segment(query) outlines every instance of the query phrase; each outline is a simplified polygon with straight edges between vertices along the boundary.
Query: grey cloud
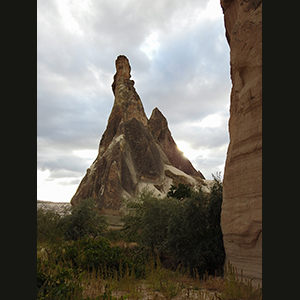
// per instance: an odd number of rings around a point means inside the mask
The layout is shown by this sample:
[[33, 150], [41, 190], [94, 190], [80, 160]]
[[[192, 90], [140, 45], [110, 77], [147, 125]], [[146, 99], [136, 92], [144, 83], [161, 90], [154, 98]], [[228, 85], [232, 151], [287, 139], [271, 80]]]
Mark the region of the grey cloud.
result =
[[98, 17], [94, 19], [94, 29], [99, 30], [105, 28], [108, 35], [117, 36], [122, 40], [126, 38], [130, 40], [134, 39], [137, 44], [142, 38], [143, 40], [144, 35], [158, 28], [169, 31], [169, 22], [176, 13], [184, 11], [190, 12], [191, 7], [204, 8], [208, 2], [208, 0], [188, 0], [183, 4], [181, 0], [164, 0], [166, 1], [156, 0], [149, 1], [145, 0], [139, 1], [118, 1], [98, 1], [93, 3], [93, 7], [98, 13]]
[[[223, 20], [209, 20], [195, 24], [191, 21], [181, 28], [181, 20], [193, 20], [206, 6], [209, 0], [176, 0], [160, 1], [135, 0], [121, 1], [89, 1], [90, 7], [86, 9], [78, 9], [74, 6], [76, 2], [70, 2], [68, 8], [72, 17], [83, 34], [72, 32], [64, 25], [57, 2], [53, 1], [38, 1], [37, 28], [37, 121], [38, 152], [37, 163], [40, 170], [50, 169], [50, 178], [81, 177], [89, 165], [87, 160], [73, 155], [72, 150], [89, 149], [97, 149], [101, 137], [105, 129], [114, 99], [111, 87], [115, 70], [114, 61], [119, 54], [124, 54], [129, 58], [132, 69], [132, 78], [144, 105], [146, 113], [149, 117], [154, 108], [158, 107], [168, 120], [170, 129], [175, 139], [185, 140], [191, 144], [194, 149], [201, 147], [211, 147], [215, 149], [228, 142], [227, 125], [230, 89], [229, 58], [229, 50], [225, 37]], [[219, 128], [198, 128], [188, 126], [194, 121], [200, 121], [208, 115], [215, 113], [224, 114], [224, 122]], [[157, 32], [160, 46], [152, 60], [141, 50], [141, 46], [152, 32]], [[216, 152], [216, 158], [198, 159], [199, 169], [213, 167], [226, 156]]]
[[174, 136], [175, 141], [178, 140], [184, 140], [190, 143], [191, 147], [196, 150], [201, 147], [212, 148], [219, 147], [225, 144], [228, 144], [229, 140], [228, 127], [228, 122], [229, 114], [222, 113], [224, 114], [220, 114], [221, 122], [218, 127], [206, 127], [194, 126], [193, 123], [185, 121], [186, 122], [179, 122], [169, 125], [170, 129]]
[[60, 182], [57, 184], [65, 186], [70, 185], [78, 185], [80, 183], [80, 179], [73, 179], [75, 180], [65, 181]]
[[201, 166], [201, 172], [207, 180], [208, 179], [213, 179], [211, 173], [216, 174], [216, 172], [221, 171], [222, 174], [221, 174], [223, 178], [224, 173], [224, 170], [221, 166], [225, 163], [225, 159], [221, 158], [223, 157], [217, 156], [213, 157], [213, 156], [208, 159], [209, 158], [204, 158], [200, 156], [193, 162], [193, 163], [197, 170], [197, 166]]
[[[187, 32], [184, 37], [179, 40], [174, 37], [167, 41], [163, 41], [159, 53], [158, 57], [154, 59], [151, 75], [145, 78], [139, 87], [146, 107], [148, 111], [153, 107], [159, 106], [163, 112], [168, 113], [167, 117], [170, 122], [177, 122], [202, 118], [206, 115], [214, 112], [218, 109], [224, 109], [224, 103], [229, 103], [230, 78], [229, 80], [229, 53], [226, 53], [226, 46], [219, 50], [217, 47], [220, 38], [217, 34], [213, 35], [212, 32], [220, 30], [221, 23], [216, 25], [212, 22], [208, 22], [199, 28], [194, 28], [191, 32]], [[226, 43], [224, 36], [222, 39], [224, 44]]]
[[37, 165], [38, 169], [42, 171], [46, 170], [46, 169], [50, 171], [50, 175], [49, 179], [59, 178], [66, 177], [76, 177], [84, 175], [82, 171], [86, 169], [90, 166], [89, 165], [86, 160], [77, 156], [73, 155], [68, 155], [70, 156], [58, 156], [55, 160], [39, 161]]

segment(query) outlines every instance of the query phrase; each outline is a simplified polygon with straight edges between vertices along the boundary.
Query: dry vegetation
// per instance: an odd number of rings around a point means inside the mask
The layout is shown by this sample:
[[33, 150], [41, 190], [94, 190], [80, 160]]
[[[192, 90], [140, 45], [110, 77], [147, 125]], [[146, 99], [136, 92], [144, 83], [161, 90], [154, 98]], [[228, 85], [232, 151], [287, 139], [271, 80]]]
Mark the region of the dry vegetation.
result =
[[[85, 199], [72, 210], [72, 214], [63, 217], [57, 214], [38, 210], [37, 217], [37, 299], [65, 300], [144, 299], [200, 299], [207, 300], [262, 299], [262, 290], [243, 278], [232, 265], [227, 264], [223, 272], [224, 252], [220, 227], [220, 210], [222, 191], [222, 184], [217, 180], [210, 194], [192, 193], [188, 186], [182, 186], [172, 190], [172, 197], [161, 200], [156, 199], [151, 193], [145, 192], [135, 201], [127, 203], [131, 209], [124, 221], [124, 228], [120, 230], [108, 230], [104, 219], [97, 212], [96, 205], [92, 199]], [[184, 194], [190, 195], [185, 199]]]
[[[224, 277], [212, 276], [205, 275], [202, 279], [196, 274], [189, 274], [189, 272], [181, 268], [175, 270], [165, 269], [158, 259], [150, 258], [147, 262], [143, 278], [136, 278], [134, 272], [127, 267], [111, 272], [107, 269], [93, 269], [89, 271], [80, 268], [76, 273], [74, 267], [70, 269], [66, 268], [66, 261], [58, 261], [55, 265], [50, 263], [57, 259], [52, 251], [39, 245], [38, 250], [38, 258], [43, 261], [41, 271], [45, 272], [51, 278], [53, 279], [57, 287], [61, 283], [61, 292], [51, 293], [38, 294], [38, 299], [61, 299], [84, 300], [92, 300], [109, 299], [113, 300], [130, 299], [172, 299], [176, 300], [183, 299], [193, 299], [214, 300], [221, 299], [225, 300], [242, 299], [250, 299], [257, 300], [262, 299], [262, 291], [260, 287], [254, 287], [251, 282], [242, 278], [242, 274], [238, 274], [236, 269], [232, 265], [227, 264]], [[120, 241], [125, 250], [127, 244]]]

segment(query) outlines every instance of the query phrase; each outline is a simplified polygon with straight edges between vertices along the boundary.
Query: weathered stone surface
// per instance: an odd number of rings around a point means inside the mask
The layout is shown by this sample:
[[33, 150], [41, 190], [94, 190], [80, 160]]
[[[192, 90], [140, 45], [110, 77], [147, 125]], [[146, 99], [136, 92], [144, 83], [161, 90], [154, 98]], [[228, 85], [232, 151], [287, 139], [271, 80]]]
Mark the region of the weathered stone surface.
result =
[[[98, 156], [87, 171], [71, 201], [71, 205], [75, 205], [82, 199], [90, 197], [95, 199], [99, 208], [103, 214], [116, 215], [123, 213], [122, 198], [134, 197], [146, 186], [158, 195], [166, 195], [173, 181], [172, 177], [179, 175], [183, 177], [194, 187], [202, 184], [203, 175], [195, 170], [192, 165], [182, 154], [178, 149], [169, 131], [165, 117], [155, 108], [149, 121], [146, 116], [142, 103], [134, 87], [134, 81], [130, 79], [130, 72], [131, 68], [128, 59], [122, 55], [116, 59], [116, 71], [112, 88], [115, 98], [113, 107], [108, 122], [107, 127], [100, 141]], [[168, 170], [169, 177], [164, 170]], [[170, 177], [171, 173], [176, 175]]]
[[221, 218], [221, 224], [224, 240], [226, 258], [240, 270], [243, 269], [245, 277], [254, 278], [253, 282], [262, 285], [262, 0], [222, 0], [221, 5], [223, 9], [226, 31], [226, 35], [230, 48], [231, 79], [232, 83], [229, 127], [230, 139], [227, 155], [224, 175], [223, 200]]
[[166, 119], [157, 107], [152, 112], [151, 116], [149, 120], [148, 125], [153, 136], [164, 152], [172, 165], [189, 175], [195, 176], [199, 176], [200, 178], [205, 179], [202, 173], [194, 168], [191, 163], [183, 154], [178, 148], [174, 140], [168, 127], [168, 124]]

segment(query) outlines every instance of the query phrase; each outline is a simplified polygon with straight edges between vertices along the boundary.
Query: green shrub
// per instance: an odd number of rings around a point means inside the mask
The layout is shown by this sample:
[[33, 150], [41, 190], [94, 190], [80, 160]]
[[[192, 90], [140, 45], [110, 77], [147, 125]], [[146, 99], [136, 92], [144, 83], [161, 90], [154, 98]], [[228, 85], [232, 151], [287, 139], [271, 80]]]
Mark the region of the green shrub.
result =
[[124, 230], [128, 236], [134, 236], [137, 242], [145, 246], [150, 247], [153, 253], [156, 250], [161, 251], [165, 250], [169, 220], [172, 214], [173, 208], [178, 201], [172, 198], [168, 198], [160, 199], [154, 196], [153, 193], [147, 190], [143, 190], [139, 197], [134, 200], [128, 200], [126, 205], [130, 212], [123, 218], [124, 224]]
[[[151, 256], [150, 250], [144, 247], [126, 248], [121, 248], [117, 246], [111, 246], [108, 240], [102, 237], [93, 238], [91, 237], [86, 237], [73, 241], [69, 241], [59, 245], [52, 245], [51, 250], [46, 249], [47, 256], [38, 257], [39, 262], [43, 261], [44, 266], [48, 266], [52, 265], [57, 266], [61, 265], [64, 268], [72, 270], [74, 275], [77, 275], [84, 271], [91, 272], [96, 272], [101, 274], [101, 278], [115, 277], [122, 278], [126, 270], [133, 276], [136, 278], [144, 278], [146, 273], [146, 266]], [[43, 273], [38, 273], [38, 287], [39, 289], [46, 279]], [[37, 270], [41, 270], [39, 266]]]
[[99, 214], [99, 210], [97, 209], [96, 202], [91, 198], [80, 200], [77, 205], [72, 207], [71, 214], [62, 216], [52, 211], [47, 211], [40, 209], [37, 210], [37, 240], [40, 242], [59, 243], [66, 239], [67, 240], [78, 240], [86, 235], [94, 237], [103, 234], [107, 227], [107, 223], [105, 218]]
[[72, 268], [79, 270], [85, 270], [90, 271], [94, 269], [96, 270], [100, 269], [104, 270], [104, 269], [113, 271], [114, 269], [118, 270], [123, 259], [122, 253], [122, 249], [119, 247], [111, 247], [108, 240], [104, 238], [100, 237], [95, 238], [89, 237], [84, 237], [84, 238], [64, 244], [61, 251], [58, 254], [58, 260], [62, 260], [71, 263]]
[[167, 195], [169, 197], [171, 197], [176, 198], [180, 200], [191, 197], [192, 193], [192, 190], [188, 185], [180, 183], [177, 185], [179, 186], [173, 185], [172, 184]]
[[178, 260], [190, 268], [190, 272], [194, 272], [193, 269], [197, 270], [198, 274], [202, 276], [206, 272], [214, 275], [216, 271], [221, 274], [223, 269], [223, 265], [225, 260], [225, 252], [223, 244], [223, 237], [220, 224], [220, 218], [222, 199], [222, 184], [218, 177], [214, 177], [215, 181], [210, 194], [206, 194], [201, 191], [192, 193], [192, 196], [178, 204], [175, 209], [169, 224], [168, 231], [167, 247], [170, 252], [174, 253]]
[[63, 231], [60, 225], [60, 221], [62, 217], [58, 214], [52, 211], [47, 211], [42, 209], [38, 209], [37, 212], [37, 240], [40, 242], [44, 242], [46, 241], [52, 243], [61, 241], [63, 238]]
[[[161, 254], [167, 252], [175, 257], [177, 265], [182, 264], [190, 269], [191, 275], [195, 271], [201, 276], [206, 273], [214, 275], [216, 271], [221, 276], [225, 259], [225, 253], [223, 243], [223, 238], [220, 223], [220, 217], [222, 201], [222, 183], [220, 179], [220, 173], [214, 176], [214, 184], [210, 193], [203, 193], [200, 188], [199, 192], [190, 191], [187, 185], [172, 186], [169, 193], [169, 197], [162, 199], [157, 198], [150, 192], [145, 189], [137, 199], [127, 201], [126, 205], [130, 212], [124, 218], [124, 230], [129, 236], [133, 236], [137, 242], [151, 249], [153, 254], [156, 251]], [[179, 191], [176, 199], [170, 194], [175, 195]]]
[[127, 264], [126, 269], [128, 265], [132, 268], [129, 270], [134, 272], [135, 276], [137, 279], [142, 278], [144, 278], [146, 274], [146, 267], [149, 263], [149, 261], [152, 257], [152, 253], [150, 249], [143, 246], [137, 246], [133, 248], [127, 248], [123, 249], [123, 254], [125, 258], [125, 264]]
[[50, 299], [63, 300], [67, 299], [78, 300], [82, 300], [82, 292], [83, 290], [80, 283], [80, 278], [74, 274], [72, 268], [67, 267], [60, 263], [56, 263], [52, 261], [43, 261], [39, 258], [37, 261], [37, 299], [40, 300]]
[[66, 215], [65, 217], [61, 219], [61, 226], [63, 229], [65, 236], [67, 240], [76, 240], [81, 238], [87, 235], [95, 237], [103, 233], [103, 232], [107, 227], [107, 223], [104, 217], [99, 214], [96, 204], [95, 200], [91, 198], [81, 200], [76, 206], [72, 206], [72, 210], [70, 215]]

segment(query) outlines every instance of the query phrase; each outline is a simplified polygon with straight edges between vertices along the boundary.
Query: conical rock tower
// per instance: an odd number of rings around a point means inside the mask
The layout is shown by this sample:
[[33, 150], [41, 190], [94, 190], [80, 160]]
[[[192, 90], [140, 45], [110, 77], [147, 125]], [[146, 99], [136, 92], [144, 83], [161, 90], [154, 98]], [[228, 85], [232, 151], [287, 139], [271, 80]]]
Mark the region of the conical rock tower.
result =
[[71, 205], [76, 205], [80, 200], [91, 197], [95, 199], [100, 210], [105, 214], [114, 214], [122, 212], [123, 208], [122, 199], [135, 197], [146, 186], [156, 194], [166, 196], [171, 184], [186, 183], [193, 187], [197, 187], [203, 183], [204, 176], [192, 166], [191, 162], [179, 151], [168, 127], [167, 120], [159, 110], [155, 107], [149, 120], [145, 114], [142, 102], [134, 87], [134, 81], [129, 78], [131, 69], [128, 59], [121, 54], [116, 61], [116, 72], [112, 86], [115, 98], [114, 103], [108, 122], [107, 127], [100, 141], [98, 154], [96, 159], [87, 171], [71, 201]]

